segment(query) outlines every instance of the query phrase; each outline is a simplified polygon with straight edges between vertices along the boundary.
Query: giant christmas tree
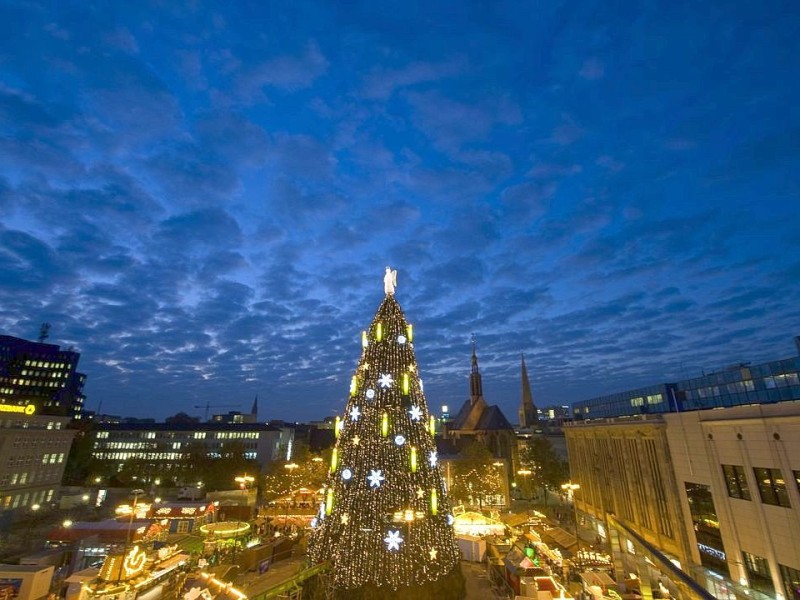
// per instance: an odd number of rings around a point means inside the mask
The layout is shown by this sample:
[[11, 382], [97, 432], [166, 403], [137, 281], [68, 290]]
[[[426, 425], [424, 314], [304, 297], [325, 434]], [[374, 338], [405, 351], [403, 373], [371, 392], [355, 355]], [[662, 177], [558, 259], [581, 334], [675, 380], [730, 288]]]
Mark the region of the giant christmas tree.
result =
[[387, 269], [385, 284], [386, 295], [368, 330], [362, 332], [362, 354], [350, 385], [349, 398], [344, 415], [336, 421], [337, 441], [332, 455], [328, 485], [308, 547], [309, 558], [315, 563], [329, 561], [332, 585], [340, 598], [460, 598], [463, 594], [463, 579], [460, 569], [460, 557], [452, 527], [453, 518], [447, 500], [434, 442], [434, 417], [429, 414], [413, 346], [414, 333], [394, 295], [396, 273]]

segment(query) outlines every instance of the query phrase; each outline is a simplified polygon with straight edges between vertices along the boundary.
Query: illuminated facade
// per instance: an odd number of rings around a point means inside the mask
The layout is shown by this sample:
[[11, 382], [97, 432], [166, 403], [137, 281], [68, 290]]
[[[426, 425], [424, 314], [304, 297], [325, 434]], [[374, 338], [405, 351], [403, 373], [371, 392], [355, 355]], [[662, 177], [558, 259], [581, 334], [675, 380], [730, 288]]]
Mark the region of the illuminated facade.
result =
[[119, 470], [126, 461], [138, 461], [151, 472], [162, 472], [167, 476], [177, 463], [189, 457], [189, 453], [199, 447], [211, 458], [222, 458], [232, 447], [243, 448], [245, 458], [255, 460], [264, 468], [269, 462], [280, 458], [291, 446], [293, 439], [293, 429], [254, 423], [240, 424], [208, 423], [170, 424], [163, 423], [150, 424], [101, 424], [90, 434], [93, 439], [93, 458], [113, 465]]
[[0, 510], [27, 510], [36, 505], [43, 507], [56, 500], [58, 493], [75, 430], [66, 430], [70, 418], [64, 417], [37, 415], [35, 405], [30, 404], [25, 406], [9, 405], [0, 405]]
[[82, 390], [87, 376], [76, 371], [81, 354], [71, 350], [63, 350], [57, 345], [34, 342], [10, 336], [0, 335], [0, 404], [21, 405], [35, 405], [38, 413], [67, 416], [77, 419], [81, 418], [85, 397]]
[[581, 486], [575, 495], [575, 505], [583, 521], [589, 523], [602, 538], [613, 528], [624, 533], [611, 535], [612, 548], [619, 555], [618, 566], [633, 552], [632, 537], [651, 545], [669, 561], [676, 561], [691, 578], [717, 597], [800, 599], [800, 452], [800, 356], [754, 366], [744, 365], [722, 372], [671, 384], [641, 388], [576, 404], [576, 413], [584, 418], [564, 425], [570, 463], [570, 478]]
[[687, 411], [755, 404], [767, 404], [800, 399], [800, 356], [754, 365], [744, 364], [726, 370], [672, 383], [665, 383], [608, 395], [574, 403], [573, 410], [576, 419], [591, 419]]

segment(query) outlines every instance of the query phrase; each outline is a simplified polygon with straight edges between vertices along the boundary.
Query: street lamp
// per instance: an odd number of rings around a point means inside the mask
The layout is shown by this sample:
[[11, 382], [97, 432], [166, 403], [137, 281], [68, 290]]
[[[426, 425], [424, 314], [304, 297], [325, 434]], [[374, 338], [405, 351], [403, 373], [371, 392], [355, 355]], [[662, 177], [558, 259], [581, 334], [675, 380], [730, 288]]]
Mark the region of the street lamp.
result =
[[131, 536], [133, 520], [135, 515], [139, 496], [144, 495], [145, 491], [139, 488], [130, 491], [134, 498], [131, 510], [127, 535], [127, 544], [129, 545], [131, 541]]
[[[522, 475], [525, 479], [525, 484], [526, 490], [528, 487], [528, 478], [532, 473], [533, 472], [529, 469], [521, 469], [517, 471], [517, 475]], [[530, 496], [526, 499], [530, 500]]]
[[561, 489], [567, 493], [567, 497], [572, 500], [573, 511], [574, 515], [575, 525], [576, 549], [576, 556], [579, 556], [580, 546], [580, 541], [578, 527], [578, 514], [574, 499], [574, 492], [580, 488], [579, 484], [570, 481], [561, 485]]
[[[255, 481], [255, 477], [244, 474], [245, 475], [235, 476], [234, 481], [239, 484], [245, 497], [245, 507], [249, 506], [247, 495], [248, 486]], [[238, 534], [241, 512], [242, 511], [237, 511], [237, 519], [236, 532], [234, 536], [233, 549], [232, 562], [235, 563], [237, 547], [238, 545]]]
[[[294, 462], [283, 465], [285, 469], [289, 470], [290, 476], [293, 474], [294, 470], [300, 466]], [[285, 512], [284, 527], [285, 531], [288, 523], [289, 502], [287, 498]], [[292, 494], [294, 490], [290, 488], [290, 494]]]

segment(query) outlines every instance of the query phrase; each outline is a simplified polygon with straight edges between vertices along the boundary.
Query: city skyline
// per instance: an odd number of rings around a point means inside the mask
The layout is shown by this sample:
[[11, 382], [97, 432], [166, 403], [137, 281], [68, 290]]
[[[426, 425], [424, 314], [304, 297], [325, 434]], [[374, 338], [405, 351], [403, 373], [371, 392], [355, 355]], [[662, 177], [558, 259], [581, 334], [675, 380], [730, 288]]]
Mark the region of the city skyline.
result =
[[182, 411], [202, 417], [206, 404], [247, 412], [256, 393], [262, 419], [312, 420], [342, 411], [360, 352], [360, 336], [383, 298], [382, 274], [387, 264], [398, 270], [397, 299], [415, 330], [415, 347], [430, 407], [459, 407], [467, 397], [472, 335], [476, 340], [486, 399], [514, 420], [520, 400], [520, 353], [524, 353], [536, 406], [559, 405], [631, 388], [689, 377], [741, 362], [764, 362], [796, 354], [792, 337], [800, 334], [800, 188], [800, 109], [796, 57], [800, 52], [789, 3], [746, 6], [653, 4], [632, 10], [582, 0], [576, 3], [428, 4], [269, 5], [265, 4], [110, 5], [26, 3], [0, 7], [0, 115], [3, 156], [0, 186], [0, 333], [35, 340], [42, 322], [52, 323], [49, 342], [80, 351], [89, 411], [160, 419]]

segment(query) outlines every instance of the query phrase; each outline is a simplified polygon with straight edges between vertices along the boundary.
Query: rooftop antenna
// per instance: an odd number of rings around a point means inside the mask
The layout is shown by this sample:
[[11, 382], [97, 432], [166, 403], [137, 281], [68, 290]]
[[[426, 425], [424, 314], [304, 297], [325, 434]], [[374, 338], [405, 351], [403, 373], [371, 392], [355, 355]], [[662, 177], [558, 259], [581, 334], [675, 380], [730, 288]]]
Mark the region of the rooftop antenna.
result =
[[46, 339], [48, 339], [49, 335], [49, 331], [52, 325], [48, 322], [45, 322], [41, 325], [39, 333], [38, 338], [39, 343], [44, 343]]

